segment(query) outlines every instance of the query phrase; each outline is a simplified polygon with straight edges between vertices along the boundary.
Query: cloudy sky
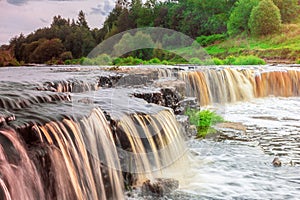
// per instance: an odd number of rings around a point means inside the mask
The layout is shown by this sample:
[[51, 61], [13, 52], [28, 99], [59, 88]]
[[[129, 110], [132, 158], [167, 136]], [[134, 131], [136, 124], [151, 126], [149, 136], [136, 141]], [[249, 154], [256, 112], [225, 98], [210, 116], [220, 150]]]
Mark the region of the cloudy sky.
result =
[[39, 28], [50, 26], [53, 16], [60, 15], [65, 18], [76, 19], [78, 14], [80, 10], [83, 10], [86, 15], [87, 20], [90, 27], [101, 27], [107, 15], [112, 9], [114, 6], [115, 0], [0, 0], [0, 45], [4, 44], [8, 44], [9, 40], [14, 36], [22, 33], [26, 35], [31, 32]]

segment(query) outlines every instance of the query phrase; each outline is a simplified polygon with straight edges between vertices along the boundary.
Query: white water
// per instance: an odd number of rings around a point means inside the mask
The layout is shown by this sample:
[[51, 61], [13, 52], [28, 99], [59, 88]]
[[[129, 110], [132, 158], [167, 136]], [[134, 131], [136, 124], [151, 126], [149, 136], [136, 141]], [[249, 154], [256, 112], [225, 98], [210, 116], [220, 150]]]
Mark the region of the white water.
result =
[[[205, 140], [192, 140], [188, 142], [189, 148], [191, 153], [189, 167], [188, 169], [182, 169], [184, 174], [184, 178], [180, 180], [180, 189], [171, 196], [171, 199], [300, 199], [300, 175], [299, 171], [300, 149], [300, 97], [284, 98], [273, 98], [255, 99], [249, 102], [242, 102], [226, 105], [225, 108], [225, 119], [231, 121], [243, 123], [249, 127], [246, 132], [242, 137], [248, 141], [225, 140], [217, 142], [209, 139]], [[283, 163], [283, 167], [277, 168], [272, 165], [272, 161], [277, 155]], [[220, 109], [224, 112], [224, 108]]]

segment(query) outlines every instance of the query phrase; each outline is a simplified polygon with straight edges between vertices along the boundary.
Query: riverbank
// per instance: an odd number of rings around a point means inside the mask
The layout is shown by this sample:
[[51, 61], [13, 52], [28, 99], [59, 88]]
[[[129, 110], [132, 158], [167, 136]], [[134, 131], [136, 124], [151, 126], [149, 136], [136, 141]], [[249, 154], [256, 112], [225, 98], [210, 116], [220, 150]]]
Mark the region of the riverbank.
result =
[[225, 58], [229, 56], [248, 55], [252, 55], [257, 56], [265, 60], [267, 64], [282, 63], [290, 64], [293, 63], [299, 63], [300, 55], [300, 24], [286, 24], [282, 26], [282, 30], [278, 33], [270, 35], [257, 38], [251, 37], [245, 34], [240, 35], [234, 38], [228, 38], [227, 40], [220, 42], [217, 41], [216, 43], [209, 46], [205, 47], [205, 49], [211, 57]]

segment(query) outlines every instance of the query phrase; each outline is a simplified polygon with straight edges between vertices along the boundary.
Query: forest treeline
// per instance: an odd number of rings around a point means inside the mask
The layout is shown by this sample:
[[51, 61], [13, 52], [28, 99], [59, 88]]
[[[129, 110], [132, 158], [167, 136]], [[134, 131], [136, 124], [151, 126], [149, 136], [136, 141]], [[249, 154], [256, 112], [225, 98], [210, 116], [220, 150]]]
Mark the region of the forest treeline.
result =
[[[29, 63], [62, 63], [66, 60], [76, 59], [87, 56], [90, 51], [98, 44], [104, 40], [116, 34], [133, 28], [150, 27], [161, 27], [171, 29], [186, 34], [204, 46], [226, 38], [242, 34], [257, 36], [270, 34], [279, 31], [282, 23], [290, 23], [298, 19], [299, 11], [299, 0], [170, 0], [162, 2], [155, 0], [148, 0], [144, 3], [140, 0], [118, 0], [113, 9], [109, 14], [101, 28], [90, 28], [86, 19], [84, 11], [80, 11], [77, 19], [65, 19], [58, 15], [53, 17], [53, 21], [49, 27], [41, 28], [26, 36], [22, 34], [11, 39], [9, 45], [1, 47], [0, 65], [11, 65]], [[9, 62], [5, 60], [13, 58], [16, 60]]]

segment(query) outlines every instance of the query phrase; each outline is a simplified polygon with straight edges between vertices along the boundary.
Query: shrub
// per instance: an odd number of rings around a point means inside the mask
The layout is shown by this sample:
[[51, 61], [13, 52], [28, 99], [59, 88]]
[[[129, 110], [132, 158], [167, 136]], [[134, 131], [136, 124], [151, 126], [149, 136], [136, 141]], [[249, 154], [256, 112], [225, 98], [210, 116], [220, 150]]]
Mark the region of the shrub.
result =
[[200, 36], [196, 38], [196, 41], [202, 46], [207, 46], [212, 44], [216, 42], [217, 41], [221, 41], [225, 40], [226, 36], [225, 34], [215, 34], [213, 35], [206, 36], [204, 35]]
[[248, 26], [248, 24], [251, 12], [254, 6], [257, 6], [259, 2], [259, 0], [238, 0], [234, 5], [233, 11], [231, 12], [227, 25], [228, 34], [231, 36], [233, 36], [239, 34], [243, 32], [250, 32], [250, 30]]
[[221, 59], [215, 58], [213, 58], [213, 61], [215, 65], [223, 65], [224, 63]]
[[204, 63], [198, 58], [194, 58], [196, 57], [192, 58], [189, 60], [190, 65], [191, 64], [201, 65]]
[[262, 65], [266, 64], [264, 60], [256, 56], [251, 55], [249, 56], [241, 56], [237, 57], [231, 56], [228, 57], [222, 62], [226, 65]]
[[222, 62], [226, 65], [230, 65], [234, 63], [235, 63], [236, 57], [232, 56], [229, 56]]
[[97, 57], [92, 59], [93, 60], [93, 64], [96, 65], [108, 65], [110, 64], [112, 60], [110, 56], [106, 54], [102, 54], [98, 56]]
[[147, 62], [150, 64], [161, 64], [161, 61], [157, 58], [153, 58]]
[[67, 52], [62, 52], [64, 53], [60, 54], [59, 58], [63, 61], [69, 60], [73, 59], [72, 52], [70, 51], [65, 51]]
[[236, 58], [235, 61], [231, 64], [236, 65], [262, 65], [266, 64], [264, 60], [255, 56], [251, 55], [249, 56], [241, 56]]
[[290, 23], [298, 17], [299, 9], [298, 0], [273, 0], [274, 4], [278, 7], [280, 11], [281, 17], [283, 23]]
[[273, 2], [272, 0], [263, 0], [259, 2], [258, 6], [254, 7], [251, 13], [249, 23], [249, 27], [252, 35], [256, 36], [272, 34], [280, 30], [281, 25], [281, 21], [280, 12], [279, 10]]
[[187, 109], [187, 112], [186, 110], [185, 115], [189, 116], [190, 123], [196, 126], [197, 128], [198, 133], [198, 137], [205, 137], [212, 129], [211, 125], [212, 126], [216, 124], [224, 121], [223, 117], [222, 117], [214, 112], [209, 110], [204, 110], [200, 111], [195, 109]]
[[138, 58], [134, 58], [130, 56], [129, 57], [123, 58], [117, 58], [112, 61], [112, 64], [115, 65], [134, 65], [143, 64], [143, 60], [142, 60]]

